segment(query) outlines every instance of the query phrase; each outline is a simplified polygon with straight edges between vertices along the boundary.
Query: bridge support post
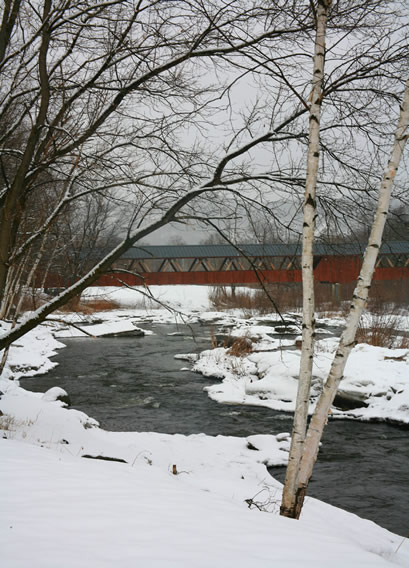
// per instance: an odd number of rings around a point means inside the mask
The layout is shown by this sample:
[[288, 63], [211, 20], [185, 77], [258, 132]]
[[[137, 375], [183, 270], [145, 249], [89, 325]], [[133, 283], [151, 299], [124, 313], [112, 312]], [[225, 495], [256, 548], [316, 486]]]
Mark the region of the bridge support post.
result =
[[332, 301], [337, 304], [340, 302], [340, 283], [333, 283], [331, 286], [332, 290], [331, 293], [332, 297]]

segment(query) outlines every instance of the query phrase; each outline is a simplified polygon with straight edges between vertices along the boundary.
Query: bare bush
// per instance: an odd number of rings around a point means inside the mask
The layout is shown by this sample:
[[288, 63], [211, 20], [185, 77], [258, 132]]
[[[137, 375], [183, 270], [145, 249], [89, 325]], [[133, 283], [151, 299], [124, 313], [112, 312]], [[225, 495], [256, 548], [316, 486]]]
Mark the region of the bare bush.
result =
[[401, 327], [401, 318], [403, 314], [401, 309], [389, 304], [384, 304], [378, 303], [377, 305], [373, 305], [371, 311], [369, 311], [362, 316], [356, 337], [357, 343], [364, 343], [375, 346], [390, 348], [409, 348], [409, 333], [400, 329]]
[[[232, 309], [239, 309], [243, 311], [244, 316], [261, 315], [275, 311], [275, 308], [264, 290], [251, 288], [236, 290], [220, 286], [212, 289], [209, 295], [209, 299], [213, 309], [220, 311]], [[269, 294], [274, 300], [280, 311], [293, 310], [300, 307], [301, 295], [301, 291], [299, 287], [283, 285], [280, 288], [279, 285], [269, 285], [267, 288]]]
[[[212, 308], [218, 311], [233, 309], [242, 310], [244, 316], [262, 315], [276, 310], [264, 291], [257, 288], [248, 288], [232, 289], [228, 287], [221, 286], [212, 288], [209, 298]], [[355, 282], [335, 284], [319, 282], [315, 282], [316, 311], [321, 315], [345, 314], [345, 301], [349, 303], [355, 284]], [[380, 306], [385, 305], [392, 306], [392, 311], [403, 309], [409, 304], [409, 287], [406, 281], [375, 281], [371, 287], [369, 305], [369, 311], [379, 312]], [[290, 283], [268, 284], [266, 289], [275, 302], [280, 312], [297, 311], [301, 310], [302, 296], [301, 283]]]

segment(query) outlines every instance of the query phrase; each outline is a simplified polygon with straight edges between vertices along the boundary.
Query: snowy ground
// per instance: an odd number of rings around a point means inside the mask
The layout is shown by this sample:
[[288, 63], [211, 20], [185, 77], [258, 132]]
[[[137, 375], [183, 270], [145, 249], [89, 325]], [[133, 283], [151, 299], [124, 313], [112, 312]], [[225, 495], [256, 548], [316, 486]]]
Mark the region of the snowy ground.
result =
[[[197, 435], [189, 436], [131, 432], [121, 433], [106, 432], [91, 418], [76, 410], [66, 408], [59, 399], [62, 389], [54, 388], [44, 394], [28, 392], [18, 386], [18, 377], [45, 372], [54, 365], [48, 358], [62, 345], [51, 335], [51, 327], [42, 326], [12, 346], [8, 364], [0, 379], [0, 480], [2, 490], [0, 517], [1, 564], [7, 568], [93, 566], [150, 567], [290, 567], [364, 567], [409, 566], [409, 542], [374, 524], [311, 498], [307, 499], [300, 522], [278, 516], [281, 487], [267, 472], [266, 465], [283, 465], [288, 459], [289, 433], [243, 438]], [[205, 353], [197, 363], [199, 371], [225, 378], [208, 392], [213, 398], [268, 405], [285, 404], [291, 407], [299, 352], [295, 350], [277, 350], [280, 344], [286, 347], [294, 344], [294, 337], [280, 341], [269, 321], [246, 321], [233, 314], [202, 313], [209, 308], [203, 289], [176, 289], [162, 289], [162, 300], [172, 302], [189, 321], [211, 321], [230, 326], [233, 336], [246, 336], [258, 339], [254, 346], [258, 351], [243, 357], [229, 358], [224, 347]], [[361, 418], [369, 418], [370, 413], [407, 420], [408, 353], [357, 346], [344, 385], [370, 404]], [[147, 321], [174, 321], [175, 315], [165, 310], [131, 306], [125, 310], [99, 314], [85, 321], [100, 320], [93, 328], [96, 336], [113, 330], [130, 333]], [[334, 341], [328, 338], [321, 341], [316, 370], [317, 387], [327, 368]], [[61, 336], [76, 329], [58, 323]], [[84, 325], [84, 317], [71, 316], [71, 323]], [[102, 457], [123, 461], [102, 461]]]
[[185, 313], [209, 311], [209, 287], [205, 286], [181, 286], [150, 286], [149, 293], [142, 287], [135, 287], [131, 289], [120, 287], [95, 287], [89, 288], [83, 293], [82, 298], [87, 299], [106, 298], [116, 302], [123, 307], [137, 309], [149, 313], [155, 310], [168, 306]]
[[[12, 440], [1, 440], [0, 482], [4, 492], [0, 517], [0, 538], [2, 567], [110, 567], [117, 565], [124, 568], [137, 566], [202, 568], [234, 566], [238, 568], [282, 566], [290, 568], [331, 566], [335, 568], [353, 567], [366, 568], [406, 566], [409, 556], [404, 544], [396, 551], [402, 540], [372, 523], [312, 499], [306, 504], [303, 518], [297, 522], [249, 507], [245, 500], [254, 497], [256, 502], [277, 499], [276, 488], [272, 480], [267, 481], [264, 466], [249, 463], [237, 452], [233, 461], [220, 464], [216, 458], [224, 456], [230, 442], [222, 440], [210, 463], [208, 448], [214, 440], [205, 439], [197, 448], [188, 439], [180, 440], [180, 453], [186, 458], [179, 474], [175, 476], [168, 470], [174, 460], [179, 468], [178, 453], [171, 454], [166, 439], [151, 440], [147, 436], [144, 441], [134, 442], [135, 449], [143, 448], [139, 457], [133, 464], [112, 463], [81, 458], [64, 451], [57, 452]], [[159, 451], [150, 451], [152, 445], [161, 446]], [[152, 454], [152, 464], [144, 458]]]

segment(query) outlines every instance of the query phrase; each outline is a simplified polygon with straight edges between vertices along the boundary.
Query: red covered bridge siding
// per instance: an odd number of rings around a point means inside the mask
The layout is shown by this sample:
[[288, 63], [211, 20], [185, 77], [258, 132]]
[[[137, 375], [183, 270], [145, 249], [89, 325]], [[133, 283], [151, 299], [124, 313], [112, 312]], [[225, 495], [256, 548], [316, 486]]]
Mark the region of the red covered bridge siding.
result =
[[[132, 248], [113, 266], [112, 273], [104, 275], [95, 285], [115, 286], [122, 282], [131, 285], [141, 284], [154, 285], [185, 284], [201, 284], [222, 285], [259, 283], [259, 278], [272, 283], [301, 281], [301, 249], [299, 245], [273, 244], [269, 245], [240, 245], [236, 248], [230, 245], [149, 246]], [[314, 264], [316, 281], [330, 283], [344, 283], [356, 280], [360, 269], [364, 245], [356, 244], [324, 245], [319, 243], [315, 248], [315, 257]], [[390, 242], [382, 245], [374, 277], [377, 280], [396, 280], [409, 279], [409, 242]]]

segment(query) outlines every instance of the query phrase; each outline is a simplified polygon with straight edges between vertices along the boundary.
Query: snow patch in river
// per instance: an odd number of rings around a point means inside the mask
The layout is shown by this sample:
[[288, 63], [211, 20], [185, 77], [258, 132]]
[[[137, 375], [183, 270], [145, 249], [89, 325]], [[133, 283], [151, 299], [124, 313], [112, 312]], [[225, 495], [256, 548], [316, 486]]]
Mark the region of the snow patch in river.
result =
[[[249, 336], [263, 341], [264, 350], [260, 350], [258, 340], [254, 345], [254, 352], [237, 357], [232, 356], [228, 348], [221, 347], [203, 352], [193, 366], [193, 370], [207, 377], [215, 377], [223, 382], [205, 388], [211, 398], [219, 402], [258, 405], [274, 409], [293, 412], [295, 407], [301, 351], [297, 349], [278, 348], [277, 342], [266, 335], [264, 326], [235, 327], [235, 336]], [[343, 411], [334, 406], [332, 412], [334, 416], [363, 420], [388, 420], [409, 424], [409, 349], [390, 349], [363, 344], [359, 344], [353, 350], [348, 360], [338, 394], [354, 403], [358, 408]], [[314, 360], [310, 410], [312, 412], [323, 385], [327, 378], [337, 344], [337, 338], [326, 338], [316, 342], [316, 352]]]

